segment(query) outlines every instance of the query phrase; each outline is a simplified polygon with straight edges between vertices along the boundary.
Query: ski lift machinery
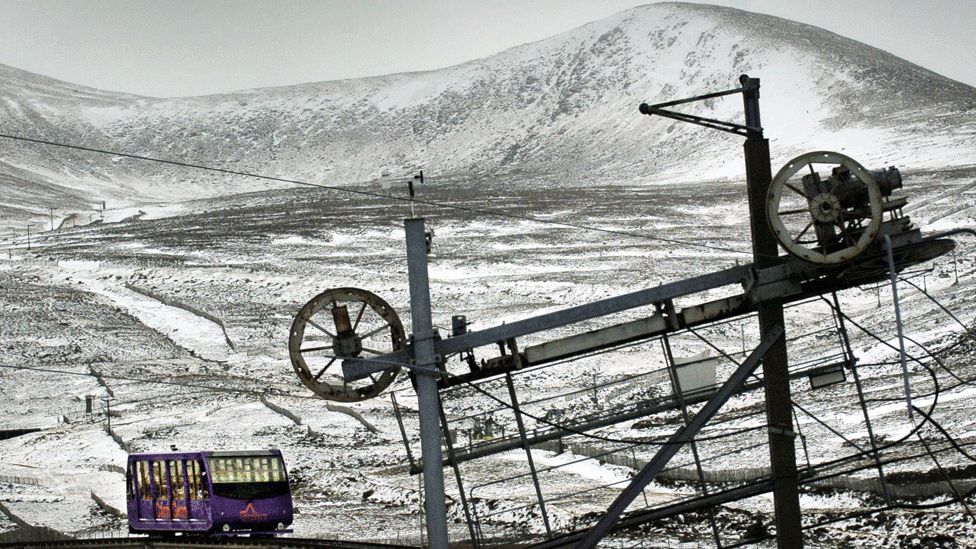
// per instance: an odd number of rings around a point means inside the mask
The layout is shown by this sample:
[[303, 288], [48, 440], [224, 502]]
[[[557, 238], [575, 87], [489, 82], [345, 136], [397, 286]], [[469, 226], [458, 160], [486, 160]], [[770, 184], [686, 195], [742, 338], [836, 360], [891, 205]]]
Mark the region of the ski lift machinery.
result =
[[[323, 399], [349, 402], [375, 397], [392, 382], [402, 366], [414, 377], [418, 400], [427, 533], [431, 547], [448, 547], [443, 465], [452, 465], [460, 485], [457, 462], [523, 446], [532, 462], [524, 432], [521, 440], [469, 452], [447, 445], [449, 457], [442, 456], [442, 429], [446, 430], [438, 391], [463, 383], [506, 375], [513, 398], [512, 371], [712, 323], [749, 313], [759, 313], [760, 342], [682, 428], [678, 429], [589, 529], [554, 536], [547, 526], [547, 539], [536, 547], [593, 547], [612, 531], [668, 514], [643, 511], [624, 515], [625, 510], [660, 471], [762, 364], [772, 479], [751, 489], [703, 499], [699, 508], [773, 491], [777, 545], [783, 549], [803, 546], [783, 304], [886, 279], [890, 274], [950, 252], [955, 243], [942, 235], [925, 237], [902, 212], [906, 199], [892, 195], [901, 185], [901, 175], [894, 166], [872, 171], [841, 153], [825, 151], [806, 153], [788, 162], [772, 177], [768, 141], [763, 135], [759, 110], [759, 80], [742, 75], [739, 88], [638, 108], [642, 114], [666, 117], [743, 136], [754, 262], [476, 331], [468, 331], [462, 314], [451, 337], [444, 338], [432, 327], [424, 218], [405, 219], [412, 334], [407, 335], [394, 308], [373, 293], [357, 288], [330, 289], [314, 298], [295, 316], [288, 343], [292, 365], [302, 383]], [[520, 348], [518, 338], [644, 306], [655, 306], [656, 312], [650, 317], [563, 337]], [[735, 94], [744, 97], [745, 125], [674, 111], [670, 107]], [[468, 360], [470, 372], [448, 375], [445, 358], [486, 346], [497, 346], [502, 355], [480, 362]], [[717, 288], [739, 285], [743, 290], [729, 297], [676, 309], [674, 299]], [[599, 427], [640, 416], [621, 415], [587, 427]], [[532, 442], [563, 435], [538, 435]], [[780, 256], [777, 244], [788, 253]]]

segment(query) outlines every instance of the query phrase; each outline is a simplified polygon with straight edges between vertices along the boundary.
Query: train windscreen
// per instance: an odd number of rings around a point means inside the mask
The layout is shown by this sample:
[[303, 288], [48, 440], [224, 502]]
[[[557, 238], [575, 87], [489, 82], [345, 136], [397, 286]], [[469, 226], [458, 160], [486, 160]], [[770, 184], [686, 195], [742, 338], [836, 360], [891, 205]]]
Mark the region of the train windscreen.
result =
[[279, 456], [271, 455], [254, 456], [210, 457], [209, 461], [212, 475], [213, 495], [238, 499], [260, 499], [289, 494], [289, 488], [283, 462]]

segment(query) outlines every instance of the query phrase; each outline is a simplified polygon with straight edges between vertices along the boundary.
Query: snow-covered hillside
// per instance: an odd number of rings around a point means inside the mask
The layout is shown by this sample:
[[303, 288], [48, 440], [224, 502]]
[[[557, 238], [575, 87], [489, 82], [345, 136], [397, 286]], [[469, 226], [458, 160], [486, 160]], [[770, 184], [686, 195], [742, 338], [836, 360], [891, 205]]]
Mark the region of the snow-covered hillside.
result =
[[[976, 225], [976, 90], [843, 37], [780, 19], [705, 5], [657, 4], [631, 10], [558, 36], [444, 70], [180, 99], [146, 98], [92, 90], [0, 65], [0, 132], [334, 185], [357, 185], [388, 167], [398, 171], [418, 166], [437, 176], [419, 191], [426, 203], [410, 204], [378, 195], [380, 184], [351, 189], [294, 188], [250, 193], [272, 182], [0, 139], [0, 215], [8, 226], [43, 220], [42, 232], [0, 239], [0, 419], [0, 531], [0, 543], [22, 533], [21, 522], [79, 537], [113, 535], [126, 528], [125, 455], [145, 450], [282, 448], [290, 475], [297, 536], [410, 543], [423, 523], [419, 480], [406, 472], [419, 451], [417, 399], [405, 374], [378, 398], [337, 406], [314, 397], [297, 379], [287, 351], [292, 322], [302, 305], [327, 288], [359, 287], [383, 297], [412, 332], [402, 218], [417, 211], [436, 232], [429, 267], [433, 323], [446, 335], [455, 314], [465, 314], [475, 331], [749, 262], [751, 240], [740, 138], [637, 113], [638, 105], [735, 87], [742, 72], [762, 79], [762, 119], [773, 149], [773, 169], [802, 150], [839, 149], [871, 168], [895, 163], [904, 173], [905, 214], [926, 233]], [[805, 537], [808, 547], [972, 547], [976, 528], [970, 509], [975, 488], [976, 262], [972, 238], [959, 235], [955, 252], [902, 272], [899, 292], [913, 400], [936, 424], [908, 421], [891, 289], [885, 284], [839, 291], [846, 324], [819, 298], [790, 304], [786, 318]], [[717, 377], [758, 343], [758, 322], [746, 316], [657, 339], [514, 372], [527, 430], [545, 429], [549, 411], [568, 424], [622, 409], [642, 410], [643, 416], [567, 436], [557, 447], [537, 445], [530, 451], [555, 532], [590, 526], [684, 420], [678, 409], [653, 408], [674, 393], [663, 367], [667, 356], [722, 355]], [[763, 393], [756, 384], [723, 407], [696, 442], [703, 472], [685, 447], [629, 510], [676, 505], [765, 477], [769, 459]], [[481, 535], [497, 544], [541, 538], [546, 530], [523, 450], [462, 462], [459, 468]], [[773, 500], [762, 494], [646, 525], [620, 546], [730, 546], [760, 540], [772, 531]], [[498, 379], [441, 392], [446, 416], [467, 449], [518, 433], [507, 387]], [[653, 314], [647, 307], [518, 339], [520, 348]], [[456, 478], [446, 469], [451, 541], [469, 537]], [[847, 382], [814, 389], [809, 373], [843, 358], [850, 340]], [[702, 116], [741, 121], [741, 99], [733, 97], [695, 105]], [[90, 214], [56, 232], [48, 207]], [[740, 286], [683, 298], [677, 306], [706, 302]], [[876, 488], [882, 472], [893, 490], [891, 503]], [[480, 360], [498, 358], [490, 345], [476, 349]], [[465, 372], [468, 365], [451, 356], [448, 371]], [[104, 199], [110, 210], [92, 218], [89, 210]], [[475, 429], [492, 422], [502, 434]], [[878, 443], [877, 463], [865, 458]], [[962, 490], [970, 507], [954, 502]]]
[[[416, 397], [405, 374], [378, 398], [344, 405], [366, 420], [330, 407], [301, 385], [290, 364], [286, 344], [293, 319], [303, 304], [326, 288], [354, 286], [370, 290], [388, 302], [411, 331], [402, 221], [408, 205], [344, 192], [304, 188], [212, 199], [154, 215], [40, 234], [29, 251], [22, 240], [0, 258], [0, 429], [38, 428], [42, 431], [0, 441], [0, 504], [31, 524], [77, 536], [108, 535], [126, 524], [96, 502], [92, 493], [118, 511], [125, 507], [124, 460], [128, 450], [281, 448], [292, 476], [298, 536], [397, 541], [414, 536], [421, 522], [418, 479], [412, 475], [389, 393], [397, 394], [412, 455], [419, 455]], [[465, 314], [477, 330], [733, 266], [748, 259], [749, 224], [742, 182], [580, 188], [570, 194], [488, 178], [469, 186], [443, 179], [421, 194], [462, 209], [417, 207], [437, 233], [429, 266], [434, 323], [447, 334], [454, 314]], [[971, 548], [976, 525], [936, 482], [949, 472], [962, 490], [976, 486], [976, 431], [972, 411], [976, 366], [972, 329], [976, 305], [976, 263], [972, 239], [959, 237], [959, 251], [905, 272], [899, 291], [908, 349], [914, 398], [968, 453], [960, 453], [931, 425], [921, 432], [939, 460], [937, 464], [915, 438], [906, 414], [889, 286], [856, 288], [840, 292], [874, 435], [884, 443], [885, 470], [902, 490], [928, 489], [923, 504], [951, 503], [931, 510], [891, 510], [813, 528], [814, 523], [837, 520], [884, 504], [871, 490], [805, 486], [801, 496], [809, 547], [914, 547], [901, 538], [940, 539]], [[846, 486], [872, 482], [877, 472], [870, 459], [839, 470], [820, 466], [871, 447], [852, 370], [845, 383], [814, 390], [803, 372], [839, 356], [839, 337], [827, 303], [814, 299], [786, 310], [796, 415], [798, 461], [812, 475], [837, 477]], [[606, 509], [638, 467], [599, 463], [586, 457], [608, 453], [644, 464], [659, 447], [619, 445], [612, 440], [670, 437], [683, 418], [672, 409], [565, 439], [565, 449], [536, 447], [533, 454], [554, 528], [564, 531], [589, 524]], [[513, 374], [530, 431], [550, 409], [561, 409], [567, 420], [629, 407], [668, 393], [661, 342], [653, 340]], [[538, 538], [544, 530], [522, 450], [462, 462], [461, 473], [485, 535], [497, 540]], [[697, 447], [706, 473], [715, 477], [768, 465], [762, 391], [755, 389], [729, 402], [707, 428]], [[976, 225], [976, 169], [905, 173], [908, 215], [927, 232]], [[514, 413], [461, 385], [457, 391], [442, 391], [446, 413], [463, 446], [483, 442], [470, 431], [477, 419], [491, 420], [516, 433]], [[763, 533], [772, 520], [772, 500], [763, 494], [716, 509], [724, 547]], [[691, 514], [649, 526], [650, 547], [713, 545], [707, 516]], [[757, 321], [749, 317], [695, 331], [734, 356], [758, 343]], [[663, 479], [633, 506], [670, 504], [697, 495], [695, 482]], [[648, 308], [519, 339], [520, 348], [650, 313]], [[452, 541], [469, 537], [453, 475], [446, 469]], [[698, 336], [684, 332], [669, 339], [676, 356], [692, 356], [706, 350]], [[529, 217], [628, 231], [635, 236], [533, 223]], [[111, 433], [103, 409], [84, 415], [85, 397], [112, 398]], [[668, 466], [694, 474], [694, 461], [687, 447]], [[515, 218], [483, 215], [476, 210], [501, 201]], [[501, 399], [509, 397], [502, 377], [481, 386]], [[477, 349], [478, 359], [491, 359], [498, 351], [490, 345]], [[467, 370], [455, 356], [446, 365], [456, 374]], [[15, 528], [0, 516], [0, 536]], [[693, 247], [679, 242], [709, 243], [723, 249]], [[945, 314], [923, 289], [956, 316]], [[719, 295], [690, 296], [696, 303]]]
[[[911, 168], [973, 164], [976, 157], [976, 90], [868, 46], [808, 25], [734, 9], [695, 4], [667, 3], [638, 7], [539, 42], [516, 47], [493, 56], [435, 71], [253, 90], [191, 98], [160, 99], [97, 91], [0, 65], [0, 128], [1, 132], [342, 186], [374, 178], [382, 167], [403, 168], [420, 166], [437, 175], [496, 174], [544, 176], [559, 184], [647, 183], [738, 176], [742, 172], [739, 138], [638, 114], [636, 106], [735, 87], [740, 73], [762, 79], [762, 114], [767, 136], [772, 142], [774, 165], [807, 149], [841, 150], [869, 165], [911, 163]], [[271, 183], [83, 152], [5, 142], [0, 153], [0, 187], [14, 218], [52, 206], [70, 210], [94, 200], [116, 204], [146, 199], [184, 199], [264, 188]], [[741, 122], [741, 102], [736, 96], [693, 106], [694, 113]]]

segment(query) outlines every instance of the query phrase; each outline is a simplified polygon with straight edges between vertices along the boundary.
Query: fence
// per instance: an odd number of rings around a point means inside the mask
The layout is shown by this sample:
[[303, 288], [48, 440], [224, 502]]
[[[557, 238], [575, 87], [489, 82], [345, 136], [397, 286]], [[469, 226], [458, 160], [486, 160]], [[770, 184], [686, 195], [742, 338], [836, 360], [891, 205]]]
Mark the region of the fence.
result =
[[31, 485], [38, 485], [39, 483], [38, 479], [31, 477], [27, 477], [11, 475], [0, 475], [0, 483], [12, 484]]
[[[558, 440], [534, 444], [535, 448], [559, 452], [568, 450], [577, 455], [594, 458], [603, 463], [627, 467], [640, 471], [648, 462], [623, 453], [610, 453], [605, 449], [588, 444], [570, 443]], [[952, 485], [945, 481], [905, 484], [888, 484], [889, 493], [892, 497], [921, 499], [953, 494], [953, 486], [961, 493], [967, 493], [976, 487], [976, 480], [963, 480], [953, 480]], [[811, 481], [807, 485], [819, 488], [869, 493], [883, 495], [884, 489], [879, 478], [856, 478], [848, 476], [838, 476], [825, 479]], [[768, 466], [719, 470], [702, 470], [705, 481], [711, 483], [741, 483], [750, 482], [771, 477], [771, 471]], [[659, 474], [658, 478], [675, 481], [698, 482], [699, 478], [695, 468], [680, 467], [668, 469]]]
[[128, 453], [132, 453], [132, 449], [130, 445], [119, 435], [112, 429], [106, 424], [105, 429], [106, 433], [124, 450]]
[[9, 547], [17, 547], [17, 544], [32, 542], [54, 542], [74, 539], [58, 531], [44, 527], [35, 527], [28, 525], [18, 525], [18, 529], [12, 531], [0, 533], [0, 544], [10, 544]]
[[105, 512], [118, 518], [124, 518], [127, 516], [125, 512], [107, 503], [103, 499], [93, 492], [90, 492], [90, 496], [97, 506]]
[[270, 409], [292, 420], [297, 425], [302, 425], [302, 420], [300, 416], [283, 407], [273, 403], [267, 399], [263, 394], [259, 397], [261, 402]]
[[224, 335], [226, 343], [233, 350], [237, 349], [228, 334], [223, 320], [207, 312], [156, 293], [151, 290], [143, 289], [126, 282], [125, 287], [132, 291], [159, 301], [163, 304], [181, 309], [208, 320], [218, 325], [221, 329]]
[[88, 367], [90, 372], [96, 379], [101, 386], [106, 390], [107, 394], [111, 397], [115, 397], [114, 392], [104, 379], [99, 371], [95, 369], [93, 365], [89, 363]]
[[[323, 401], [327, 410], [345, 414], [355, 419], [361, 424], [370, 432], [374, 434], [379, 432], [377, 428], [373, 425], [361, 414], [352, 408], [344, 406], [336, 405]], [[282, 406], [272, 403], [263, 395], [259, 398], [263, 404], [272, 410], [290, 419], [297, 425], [302, 425], [303, 422], [300, 416]], [[308, 434], [315, 436], [321, 435], [308, 427]]]
[[100, 465], [98, 469], [101, 471], [113, 472], [124, 475], [126, 474], [125, 468], [115, 464], [110, 463], [108, 464], [104, 464]]

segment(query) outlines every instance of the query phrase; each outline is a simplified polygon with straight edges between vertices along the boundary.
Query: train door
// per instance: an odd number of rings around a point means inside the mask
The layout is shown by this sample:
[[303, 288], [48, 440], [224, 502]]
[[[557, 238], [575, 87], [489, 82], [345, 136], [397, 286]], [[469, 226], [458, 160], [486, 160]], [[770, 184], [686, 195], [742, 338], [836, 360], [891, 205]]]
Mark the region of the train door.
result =
[[210, 493], [202, 460], [192, 458], [182, 461], [185, 469], [186, 501], [189, 512], [188, 521], [202, 523], [208, 527], [212, 523], [211, 508], [209, 500]]

